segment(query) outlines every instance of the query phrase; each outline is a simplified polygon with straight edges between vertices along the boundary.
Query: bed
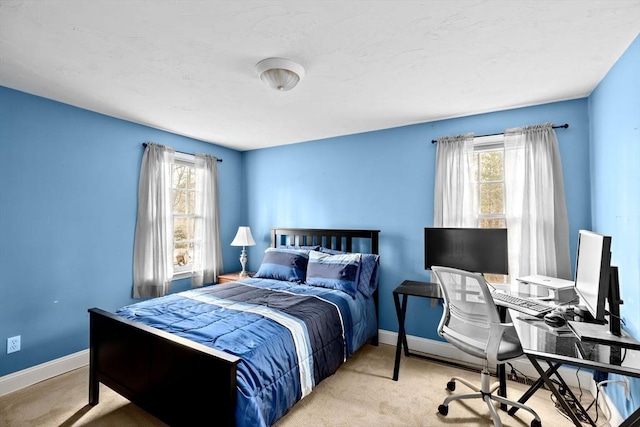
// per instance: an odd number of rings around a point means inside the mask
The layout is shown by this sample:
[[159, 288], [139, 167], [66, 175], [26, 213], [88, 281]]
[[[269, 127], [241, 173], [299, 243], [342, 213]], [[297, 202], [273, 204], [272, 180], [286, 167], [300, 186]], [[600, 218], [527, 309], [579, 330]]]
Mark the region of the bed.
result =
[[[102, 383], [166, 423], [172, 425], [271, 425], [323, 379], [333, 374], [345, 360], [367, 341], [377, 346], [377, 288], [373, 285], [369, 291], [360, 288], [361, 283], [373, 283], [377, 272], [370, 271], [364, 282], [364, 259], [377, 264], [379, 230], [364, 230], [273, 228], [271, 232], [271, 244], [256, 276], [227, 284], [205, 287], [136, 303], [112, 313], [96, 308], [90, 309], [90, 357], [89, 404], [96, 405], [99, 401], [99, 384]], [[305, 281], [293, 280], [303, 267], [299, 264], [306, 254]], [[336, 268], [340, 269], [340, 280], [335, 280]]]

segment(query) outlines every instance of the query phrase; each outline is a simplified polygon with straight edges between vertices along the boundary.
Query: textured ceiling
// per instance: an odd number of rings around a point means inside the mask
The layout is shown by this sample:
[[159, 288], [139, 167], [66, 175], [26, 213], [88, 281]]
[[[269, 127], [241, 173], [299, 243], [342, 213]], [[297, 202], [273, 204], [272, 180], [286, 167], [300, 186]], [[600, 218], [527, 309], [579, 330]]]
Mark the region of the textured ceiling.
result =
[[[45, 0], [37, 1], [0, 0], [0, 84], [98, 112], [240, 150], [254, 149], [587, 96], [640, 32], [640, 0], [574, 1], [160, 1]], [[268, 90], [253, 72], [256, 62], [268, 57], [285, 57], [303, 65], [307, 74], [297, 87], [287, 93]]]

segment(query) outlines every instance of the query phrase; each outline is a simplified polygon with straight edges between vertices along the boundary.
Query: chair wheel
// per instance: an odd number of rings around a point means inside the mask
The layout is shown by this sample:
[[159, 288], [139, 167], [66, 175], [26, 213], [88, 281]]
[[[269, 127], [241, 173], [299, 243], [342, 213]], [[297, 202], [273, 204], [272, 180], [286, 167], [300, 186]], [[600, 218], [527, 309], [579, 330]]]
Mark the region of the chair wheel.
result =
[[456, 385], [454, 381], [449, 381], [446, 386], [449, 391], [455, 391], [456, 387]]
[[534, 419], [531, 422], [531, 427], [542, 427], [542, 424], [540, 420]]
[[442, 415], [446, 416], [448, 413], [448, 406], [440, 404], [438, 408], [438, 412]]

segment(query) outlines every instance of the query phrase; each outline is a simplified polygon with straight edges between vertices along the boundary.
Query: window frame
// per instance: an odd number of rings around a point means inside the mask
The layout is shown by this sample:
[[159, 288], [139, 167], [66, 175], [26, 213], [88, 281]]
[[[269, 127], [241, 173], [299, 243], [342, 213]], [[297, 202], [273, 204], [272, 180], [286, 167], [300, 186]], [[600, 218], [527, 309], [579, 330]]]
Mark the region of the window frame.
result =
[[[173, 196], [176, 189], [173, 179], [173, 169], [174, 165], [182, 165], [192, 167], [194, 170], [194, 180], [195, 178], [195, 156], [190, 154], [185, 153], [175, 152], [172, 167], [171, 189], [172, 191], [172, 217], [174, 233], [171, 240], [172, 249], [170, 250], [174, 253], [176, 244], [175, 235], [175, 220], [177, 215], [173, 210]], [[172, 280], [178, 280], [192, 277], [193, 273], [193, 264], [188, 264], [182, 268], [175, 265], [175, 255], [172, 256], [173, 274]], [[194, 222], [198, 219], [195, 210], [193, 214], [179, 214], [179, 216], [184, 217], [193, 218]], [[196, 184], [194, 181], [194, 193], [197, 194]], [[192, 259], [196, 259], [196, 255], [194, 253]], [[191, 241], [195, 243], [195, 239]], [[189, 240], [184, 241], [189, 243]]]
[[[476, 163], [477, 170], [476, 171], [477, 175], [474, 178], [475, 188], [478, 204], [476, 214], [476, 227], [481, 228], [486, 228], [480, 226], [481, 220], [502, 219], [504, 224], [504, 228], [507, 228], [506, 207], [505, 167], [505, 162], [504, 153], [505, 147], [503, 134], [478, 137], [474, 137], [474, 163], [475, 161], [475, 154], [478, 153], [493, 151], [503, 151], [502, 165], [503, 171], [502, 175], [503, 199], [503, 214], [481, 214], [481, 208], [480, 187], [481, 181], [479, 180], [480, 174], [480, 161]], [[502, 285], [510, 283], [510, 275], [498, 275], [492, 274], [485, 277], [494, 285]]]
[[503, 214], [485, 214], [481, 213], [481, 208], [480, 187], [481, 181], [478, 180], [480, 174], [479, 167], [477, 171], [478, 176], [474, 177], [474, 181], [476, 184], [476, 194], [478, 202], [478, 208], [476, 214], [476, 226], [480, 228], [480, 220], [502, 219], [506, 228], [506, 193], [504, 167], [504, 134], [493, 135], [478, 137], [474, 137], [474, 154], [479, 153], [493, 151], [503, 151], [503, 160], [502, 164], [503, 170], [502, 176], [503, 198]]

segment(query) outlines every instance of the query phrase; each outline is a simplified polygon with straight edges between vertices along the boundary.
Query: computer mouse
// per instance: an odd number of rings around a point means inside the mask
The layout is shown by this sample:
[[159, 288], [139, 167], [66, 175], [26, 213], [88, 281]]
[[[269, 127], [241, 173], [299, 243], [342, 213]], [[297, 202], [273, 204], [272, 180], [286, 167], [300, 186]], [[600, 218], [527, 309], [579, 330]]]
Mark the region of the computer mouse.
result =
[[544, 320], [546, 324], [551, 326], [554, 327], [560, 327], [566, 324], [566, 320], [562, 313], [558, 312], [550, 312], [544, 316]]

